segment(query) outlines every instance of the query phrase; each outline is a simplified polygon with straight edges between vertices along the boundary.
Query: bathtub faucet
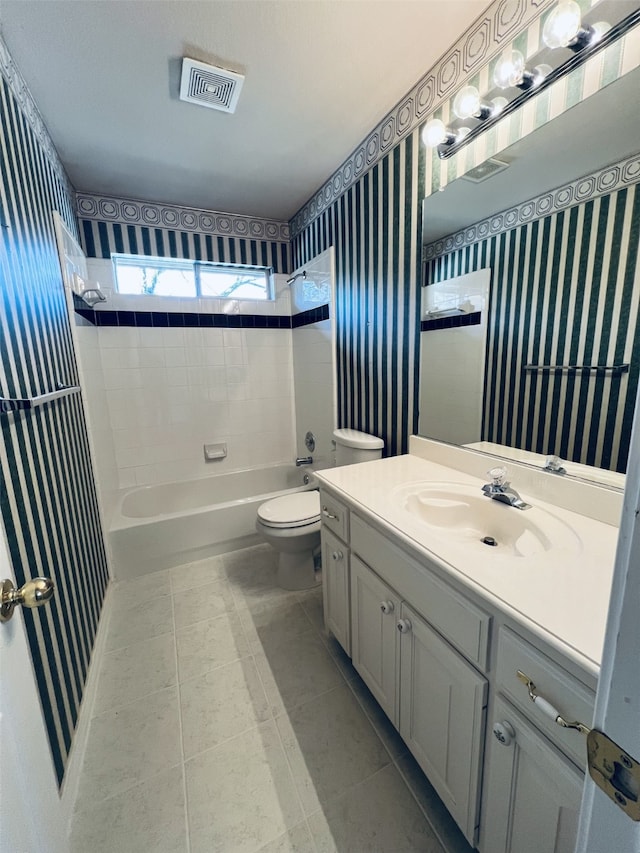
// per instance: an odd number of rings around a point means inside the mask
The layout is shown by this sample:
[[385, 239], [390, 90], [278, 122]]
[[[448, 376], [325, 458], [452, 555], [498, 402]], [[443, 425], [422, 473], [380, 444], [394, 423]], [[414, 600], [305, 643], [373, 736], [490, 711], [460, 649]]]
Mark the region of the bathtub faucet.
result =
[[313, 463], [313, 456], [308, 456], [306, 457], [297, 457], [295, 463], [297, 467], [305, 465], [309, 465]]

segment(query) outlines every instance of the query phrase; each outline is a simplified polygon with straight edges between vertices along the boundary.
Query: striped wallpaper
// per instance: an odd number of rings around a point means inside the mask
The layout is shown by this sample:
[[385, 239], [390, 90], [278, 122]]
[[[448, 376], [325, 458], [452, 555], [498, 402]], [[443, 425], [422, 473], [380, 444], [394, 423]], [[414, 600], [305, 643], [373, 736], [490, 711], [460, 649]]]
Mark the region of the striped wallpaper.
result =
[[[634, 185], [487, 238], [431, 260], [426, 268], [429, 284], [490, 266], [492, 274], [482, 439], [541, 453], [554, 453], [568, 460], [625, 472], [640, 368], [640, 325], [637, 320], [640, 306], [640, 185]], [[611, 365], [630, 364], [628, 374], [524, 371], [524, 365]]]
[[[2, 518], [18, 586], [36, 574], [52, 577], [56, 585], [55, 597], [48, 606], [18, 614], [25, 624], [55, 771], [61, 784], [77, 719], [108, 577], [81, 396], [73, 395], [26, 413], [0, 416], [0, 498]], [[58, 210], [71, 231], [76, 231], [72, 200], [65, 175], [52, 146], [46, 144], [42, 123], [4, 45], [0, 44], [0, 140], [1, 208], [0, 255], [2, 277], [0, 323], [0, 394], [7, 397], [36, 395], [54, 389], [57, 382], [77, 383], [77, 371], [54, 233], [52, 210]]]

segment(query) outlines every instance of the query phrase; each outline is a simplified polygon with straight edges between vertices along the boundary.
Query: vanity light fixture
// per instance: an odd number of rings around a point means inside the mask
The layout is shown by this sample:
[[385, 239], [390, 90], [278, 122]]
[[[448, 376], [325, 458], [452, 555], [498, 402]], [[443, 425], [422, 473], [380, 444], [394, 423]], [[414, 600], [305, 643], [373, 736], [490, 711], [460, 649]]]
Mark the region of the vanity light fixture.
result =
[[[502, 115], [508, 115], [524, 103], [528, 98], [545, 89], [563, 76], [581, 65], [594, 54], [617, 40], [640, 22], [640, 8], [628, 14], [612, 25], [604, 22], [584, 24], [579, 4], [573, 0], [560, 0], [546, 19], [543, 29], [541, 50], [535, 58], [541, 61], [532, 68], [527, 68], [524, 55], [516, 49], [502, 55], [494, 67], [493, 84], [497, 90], [520, 90], [510, 96], [491, 97], [491, 92], [483, 99], [475, 86], [466, 84], [455, 96], [452, 104], [454, 117], [449, 127], [440, 119], [431, 119], [423, 128], [422, 139], [427, 147], [436, 148], [440, 159], [448, 159], [462, 147], [497, 122]], [[550, 52], [559, 48], [570, 49], [571, 55], [556, 65], [546, 64]], [[458, 121], [476, 120], [472, 127], [460, 127]]]

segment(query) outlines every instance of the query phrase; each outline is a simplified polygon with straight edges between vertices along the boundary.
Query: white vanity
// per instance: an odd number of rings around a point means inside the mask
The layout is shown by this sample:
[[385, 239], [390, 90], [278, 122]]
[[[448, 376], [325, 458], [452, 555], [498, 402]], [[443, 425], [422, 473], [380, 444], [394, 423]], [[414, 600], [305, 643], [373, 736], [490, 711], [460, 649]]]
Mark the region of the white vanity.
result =
[[[480, 454], [412, 437], [410, 455], [320, 472], [325, 622], [417, 760], [471, 845], [486, 853], [572, 853], [586, 760], [586, 738], [578, 730], [562, 727], [546, 714], [544, 702], [533, 703], [528, 692], [542, 696], [568, 721], [591, 722], [613, 570], [621, 494], [608, 489], [566, 480], [516, 464], [508, 466], [512, 481], [532, 507], [522, 511], [482, 496], [484, 472], [496, 462]], [[532, 681], [530, 688], [518, 677], [518, 670]]]

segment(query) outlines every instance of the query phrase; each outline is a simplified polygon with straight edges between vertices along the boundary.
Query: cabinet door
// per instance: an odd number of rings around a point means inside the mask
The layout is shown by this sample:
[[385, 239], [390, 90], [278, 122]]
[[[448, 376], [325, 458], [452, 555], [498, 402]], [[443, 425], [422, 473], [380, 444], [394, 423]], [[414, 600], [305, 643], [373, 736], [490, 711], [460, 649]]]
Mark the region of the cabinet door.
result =
[[486, 711], [487, 681], [410, 608], [402, 604], [400, 716], [400, 733], [471, 845], [475, 844], [479, 813], [479, 797]]
[[355, 667], [391, 721], [397, 726], [398, 716], [398, 672], [399, 636], [396, 624], [400, 614], [400, 603], [397, 597], [383, 581], [354, 555], [351, 562], [352, 630], [352, 659]]
[[323, 527], [321, 534], [323, 578], [323, 600], [325, 628], [333, 634], [348, 655], [351, 655], [350, 602], [349, 557], [349, 549], [335, 536]]
[[[573, 853], [577, 831], [577, 823], [584, 777], [569, 761], [507, 702], [498, 696], [495, 705], [493, 720], [503, 728], [497, 732], [501, 739], [491, 736], [485, 781], [485, 807], [483, 811], [481, 838], [481, 850], [485, 853]], [[510, 739], [509, 725], [515, 735]]]

